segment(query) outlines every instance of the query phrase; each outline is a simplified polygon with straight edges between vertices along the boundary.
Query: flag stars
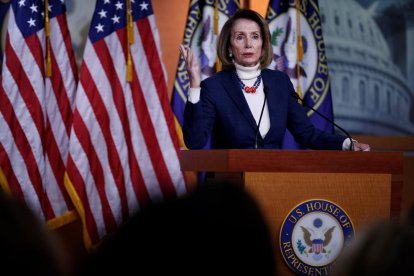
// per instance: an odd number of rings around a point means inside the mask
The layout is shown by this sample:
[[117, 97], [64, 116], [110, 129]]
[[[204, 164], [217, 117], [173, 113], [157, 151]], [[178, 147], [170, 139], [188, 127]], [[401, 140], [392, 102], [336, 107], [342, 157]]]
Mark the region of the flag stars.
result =
[[120, 23], [120, 17], [116, 15], [113, 15], [115, 16], [110, 19], [113, 21], [113, 24], [118, 23]]
[[52, 12], [52, 9], [53, 5], [48, 5], [48, 11], [51, 12]]
[[111, 3], [110, 0], [104, 0], [104, 4], [110, 4]]
[[33, 13], [37, 13], [38, 12], [37, 7], [39, 6], [37, 6], [33, 3], [30, 7], [30, 8], [32, 12]]
[[140, 5], [141, 9], [141, 11], [146, 10], [148, 10], [148, 3], [144, 2], [143, 1]]
[[118, 1], [115, 5], [117, 10], [122, 10], [123, 8], [123, 3], [121, 3]]
[[102, 9], [98, 14], [100, 15], [100, 18], [106, 18], [107, 16], [107, 11], [106, 11]]
[[103, 25], [99, 23], [96, 27], [95, 25], [95, 27], [97, 31], [97, 33], [105, 31], [103, 29], [104, 25]]
[[20, 0], [18, 3], [19, 7], [25, 6], [25, 4], [26, 0]]
[[30, 18], [31, 19], [26, 22], [29, 24], [29, 27], [32, 27], [36, 26], [36, 21], [34, 19]]

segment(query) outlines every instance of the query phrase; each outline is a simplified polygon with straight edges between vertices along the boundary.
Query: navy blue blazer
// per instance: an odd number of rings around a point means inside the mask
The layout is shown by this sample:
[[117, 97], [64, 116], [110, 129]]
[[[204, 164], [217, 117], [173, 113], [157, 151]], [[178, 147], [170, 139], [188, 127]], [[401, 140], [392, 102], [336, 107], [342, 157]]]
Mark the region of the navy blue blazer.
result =
[[[186, 146], [191, 149], [200, 149], [204, 147], [211, 133], [212, 135], [212, 147], [218, 149], [243, 149], [254, 148], [257, 125], [233, 71], [227, 69], [201, 82], [201, 90], [200, 101], [194, 105], [188, 101], [185, 107], [183, 133]], [[309, 120], [303, 107], [290, 95], [290, 91], [295, 91], [288, 75], [279, 71], [265, 69], [261, 71], [263, 84], [268, 90], [267, 102], [270, 119], [270, 128], [264, 139], [258, 134], [258, 147], [266, 149], [280, 149], [286, 129], [290, 130], [296, 141], [307, 148], [341, 150], [343, 142], [346, 137], [326, 133], [314, 127]]]

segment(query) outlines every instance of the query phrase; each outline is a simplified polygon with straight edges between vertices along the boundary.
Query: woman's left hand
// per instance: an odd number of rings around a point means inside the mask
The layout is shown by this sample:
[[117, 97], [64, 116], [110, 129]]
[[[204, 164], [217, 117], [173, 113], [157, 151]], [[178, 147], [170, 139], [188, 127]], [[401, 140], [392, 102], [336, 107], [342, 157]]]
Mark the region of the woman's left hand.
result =
[[199, 88], [201, 80], [200, 79], [200, 68], [194, 53], [192, 52], [191, 48], [187, 48], [180, 44], [179, 48], [181, 55], [183, 58], [185, 62], [186, 69], [189, 76], [190, 84], [190, 88]]

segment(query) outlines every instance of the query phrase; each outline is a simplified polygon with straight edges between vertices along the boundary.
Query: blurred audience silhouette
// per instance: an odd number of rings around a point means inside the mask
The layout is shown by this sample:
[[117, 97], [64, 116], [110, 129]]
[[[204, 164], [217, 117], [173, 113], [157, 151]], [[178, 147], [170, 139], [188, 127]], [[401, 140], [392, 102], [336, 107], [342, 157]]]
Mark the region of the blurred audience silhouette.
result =
[[135, 215], [112, 236], [107, 238], [90, 257], [85, 267], [81, 271], [80, 275], [94, 275], [99, 273], [120, 275], [133, 273], [137, 275], [275, 275], [275, 257], [268, 228], [256, 203], [244, 189], [239, 186], [227, 183], [203, 184], [186, 197], [152, 206]]
[[339, 276], [371, 276], [400, 275], [414, 275], [412, 265], [414, 261], [414, 207], [413, 205], [404, 218], [400, 220], [393, 220], [381, 221], [370, 225], [363, 229], [360, 234], [356, 236], [356, 240], [349, 247], [344, 250], [344, 254], [339, 258], [334, 275]]
[[64, 251], [59, 246], [58, 240], [54, 236], [34, 215], [28, 208], [7, 195], [0, 188], [0, 255], [1, 273], [5, 275], [41, 275], [45, 276], [52, 275], [70, 275], [70, 266], [67, 261]]
[[[115, 233], [104, 240], [89, 256], [80, 268], [70, 268], [67, 252], [60, 248], [55, 236], [42, 225], [26, 206], [22, 205], [0, 190], [0, 260], [3, 273], [17, 275], [109, 275], [123, 275], [127, 274], [148, 275], [276, 275], [275, 255], [269, 230], [258, 206], [252, 197], [239, 185], [224, 182], [198, 186], [193, 192], [184, 197], [154, 205], [136, 214]], [[358, 276], [413, 275], [411, 264], [414, 259], [414, 205], [402, 219], [382, 221], [369, 225], [356, 236], [356, 240], [347, 247], [336, 263], [333, 275], [340, 276]]]

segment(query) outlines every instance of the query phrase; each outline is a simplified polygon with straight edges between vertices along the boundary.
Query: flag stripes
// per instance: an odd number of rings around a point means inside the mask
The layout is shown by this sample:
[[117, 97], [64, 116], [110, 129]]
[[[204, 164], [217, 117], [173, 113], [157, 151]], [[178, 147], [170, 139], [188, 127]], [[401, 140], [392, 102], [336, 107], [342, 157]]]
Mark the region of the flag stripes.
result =
[[[30, 145], [28, 138], [25, 134], [25, 130], [23, 129], [9, 100], [6, 94], [1, 93], [0, 98], [2, 117], [5, 122], [9, 123], [6, 128], [3, 124], [2, 130], [4, 141], [13, 136], [13, 139], [8, 139], [8, 141], [3, 143], [5, 147], [3, 149], [8, 156], [13, 158], [12, 162], [7, 170], [2, 169], [6, 174], [6, 178], [9, 174], [13, 175], [17, 174], [17, 181], [19, 186], [22, 183], [30, 183], [33, 185], [28, 185], [18, 190], [23, 190], [24, 199], [33, 209], [32, 211], [37, 214], [43, 220], [51, 217], [50, 211], [51, 207], [49, 200], [46, 198], [42, 201], [42, 205], [40, 205], [40, 199], [43, 199], [43, 189], [41, 175], [38, 164], [42, 161], [36, 160], [36, 156]], [[13, 190], [19, 188], [11, 186], [10, 189]], [[4, 158], [1, 162], [4, 162], [8, 159]], [[13, 180], [9, 185], [13, 184]]]
[[[183, 174], [180, 169], [178, 140], [174, 124], [174, 117], [169, 105], [164, 67], [162, 63], [159, 38], [150, 1], [135, 2], [131, 1], [135, 42], [127, 45], [126, 10], [126, 0], [115, 3], [105, 0], [98, 0], [80, 72], [80, 80], [76, 79], [77, 69], [73, 54], [63, 6], [61, 0], [49, 0], [50, 23], [46, 23], [40, 13], [44, 9], [42, 0], [12, 1], [10, 12], [0, 95], [0, 147], [1, 183], [2, 187], [27, 204], [41, 220], [49, 223], [71, 211], [74, 203], [84, 223], [89, 244], [94, 244], [108, 233], [113, 231], [132, 214], [151, 203], [182, 195], [186, 190]], [[133, 82], [126, 82], [127, 51], [131, 51]], [[51, 54], [52, 77], [45, 78], [45, 61], [46, 51]], [[50, 29], [50, 48], [46, 49], [45, 23]], [[114, 24], [112, 30], [107, 30], [108, 23]]]
[[53, 208], [56, 214], [63, 214], [74, 208], [63, 182], [66, 166], [65, 166], [68, 155], [68, 151], [70, 128], [72, 121], [72, 115], [73, 105], [77, 83], [77, 69], [74, 54], [72, 50], [70, 35], [65, 15], [64, 5], [57, 5], [57, 1], [49, 1], [60, 14], [51, 13], [50, 26], [50, 31], [51, 41], [50, 45], [52, 68], [52, 76], [45, 79], [47, 123], [45, 131], [47, 136], [45, 140], [49, 143], [45, 146], [46, 152], [46, 177], [49, 186], [47, 190], [48, 196], [51, 200]]
[[[8, 174], [4, 175], [3, 171], [0, 171], [0, 184], [3, 189], [8, 192], [14, 197], [22, 202], [24, 202], [24, 197], [23, 192], [20, 185], [18, 185], [18, 181], [16, 176], [13, 171], [11, 163], [8, 157], [5, 153], [5, 149], [4, 149], [2, 144], [0, 144], [0, 159], [2, 162], [2, 167], [5, 171]], [[6, 177], [8, 180], [8, 185], [5, 185], [6, 181]], [[0, 117], [2, 117], [2, 115], [0, 112]]]
[[1, 168], [5, 177], [2, 181], [2, 186], [7, 187], [11, 194], [25, 202], [39, 218], [52, 226], [60, 225], [73, 219], [73, 206], [64, 186], [63, 181], [67, 156], [74, 93], [76, 88], [76, 78], [77, 72], [75, 60], [71, 47], [70, 37], [66, 22], [64, 6], [60, 0], [51, 0], [49, 5], [50, 17], [52, 74], [51, 78], [45, 78], [45, 42], [44, 17], [40, 14], [44, 9], [43, 2], [39, 0], [33, 0], [29, 2], [23, 1], [13, 1], [10, 8], [2, 75], [2, 86], [0, 102], [0, 127], [5, 130], [0, 137]]
[[[168, 103], [166, 82], [159, 52], [159, 42], [150, 1], [131, 2], [133, 19], [134, 43], [129, 46], [127, 39], [125, 0], [114, 3], [98, 0], [92, 21], [80, 73], [70, 145], [66, 185], [84, 222], [86, 245], [94, 245], [104, 236], [118, 227], [127, 217], [151, 203], [182, 194], [186, 192], [183, 174], [180, 170], [177, 139], [172, 123], [172, 113]], [[126, 64], [128, 49], [132, 57], [132, 82], [126, 82]]]

